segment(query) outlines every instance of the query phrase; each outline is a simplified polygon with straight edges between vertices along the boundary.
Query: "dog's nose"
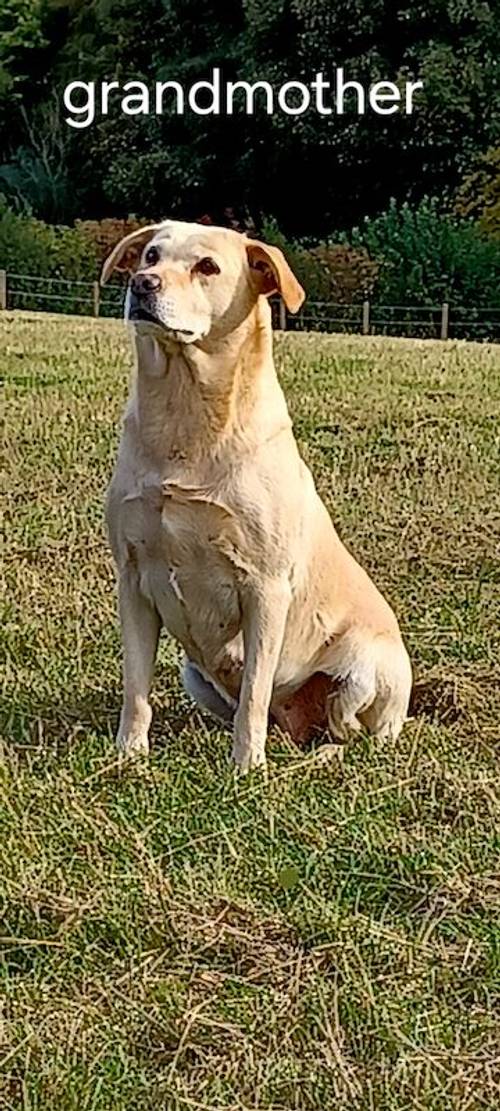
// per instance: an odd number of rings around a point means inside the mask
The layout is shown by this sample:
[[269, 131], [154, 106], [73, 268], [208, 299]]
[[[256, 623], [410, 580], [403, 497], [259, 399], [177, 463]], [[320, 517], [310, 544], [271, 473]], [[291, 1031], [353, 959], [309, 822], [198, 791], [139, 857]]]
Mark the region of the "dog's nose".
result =
[[148, 295], [159, 291], [161, 287], [161, 279], [158, 274], [149, 272], [138, 272], [132, 277], [131, 284], [131, 289], [134, 294], [139, 297]]

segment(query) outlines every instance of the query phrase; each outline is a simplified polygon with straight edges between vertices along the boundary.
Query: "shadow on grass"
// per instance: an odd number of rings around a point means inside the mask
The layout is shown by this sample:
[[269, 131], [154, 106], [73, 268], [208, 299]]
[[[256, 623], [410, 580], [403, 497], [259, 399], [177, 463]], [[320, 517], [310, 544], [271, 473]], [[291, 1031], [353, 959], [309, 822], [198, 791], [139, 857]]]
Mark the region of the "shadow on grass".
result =
[[[10, 748], [15, 748], [19, 753], [41, 747], [49, 749], [57, 756], [64, 756], [89, 733], [100, 736], [113, 746], [119, 720], [122, 692], [118, 683], [104, 689], [86, 692], [70, 691], [62, 700], [42, 700], [34, 698], [30, 704], [15, 704], [5, 696], [0, 701], [0, 737], [4, 738]], [[154, 752], [164, 748], [168, 741], [177, 739], [182, 735], [186, 753], [195, 756], [198, 750], [196, 736], [201, 729], [208, 733], [213, 724], [206, 717], [202, 718], [193, 704], [187, 704], [178, 685], [168, 694], [156, 694], [153, 700], [153, 721], [151, 731], [151, 743]]]
[[59, 751], [64, 751], [82, 731], [91, 731], [105, 736], [112, 735], [117, 718], [120, 697], [118, 688], [85, 693], [70, 691], [64, 699], [54, 700], [41, 700], [34, 697], [32, 703], [15, 704], [5, 696], [0, 700], [0, 732], [10, 745], [20, 749], [43, 745]]

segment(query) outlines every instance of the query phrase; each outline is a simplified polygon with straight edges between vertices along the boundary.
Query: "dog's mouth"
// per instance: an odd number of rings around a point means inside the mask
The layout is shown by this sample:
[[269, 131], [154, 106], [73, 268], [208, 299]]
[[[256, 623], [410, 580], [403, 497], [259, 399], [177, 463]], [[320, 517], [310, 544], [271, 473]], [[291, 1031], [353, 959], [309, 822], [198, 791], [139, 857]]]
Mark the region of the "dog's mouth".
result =
[[151, 312], [139, 306], [131, 308], [129, 315], [129, 320], [133, 322], [140, 321], [152, 323], [163, 327], [163, 322]]
[[129, 321], [133, 323], [145, 322], [153, 324], [169, 335], [174, 336], [182, 336], [189, 338], [195, 334], [193, 330], [170, 325], [149, 310], [139, 305], [133, 305], [130, 309], [128, 316]]

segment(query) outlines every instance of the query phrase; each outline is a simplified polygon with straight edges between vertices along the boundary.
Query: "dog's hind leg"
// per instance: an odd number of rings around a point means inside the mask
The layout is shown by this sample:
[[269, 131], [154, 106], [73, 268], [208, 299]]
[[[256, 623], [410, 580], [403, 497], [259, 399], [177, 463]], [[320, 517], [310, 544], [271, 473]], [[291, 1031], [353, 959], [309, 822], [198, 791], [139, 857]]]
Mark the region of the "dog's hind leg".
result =
[[346, 675], [333, 681], [333, 689], [327, 700], [327, 709], [328, 727], [333, 737], [338, 741], [345, 743], [351, 738], [352, 734], [360, 731], [363, 724], [359, 716], [373, 701], [375, 697], [375, 675], [373, 667], [359, 667], [354, 669]]
[[377, 693], [373, 703], [359, 714], [363, 726], [370, 733], [383, 740], [396, 740], [407, 717], [412, 684], [412, 673], [411, 666], [405, 647], [400, 644], [379, 661], [377, 681]]
[[197, 704], [201, 709], [207, 712], [223, 724], [232, 724], [237, 703], [228, 695], [224, 695], [217, 689], [209, 678], [203, 674], [199, 667], [191, 661], [186, 658], [182, 672], [182, 680], [185, 691]]
[[400, 733], [406, 717], [406, 712], [391, 699], [381, 696], [376, 698], [373, 704], [364, 711], [360, 712], [360, 719], [363, 727], [367, 732], [381, 740], [396, 740]]
[[333, 688], [327, 703], [328, 720], [331, 733], [337, 740], [346, 741], [352, 733], [363, 729], [381, 739], [392, 740], [397, 738], [407, 715], [412, 681], [411, 666], [406, 650], [402, 642], [389, 638], [378, 637], [362, 646], [357, 646], [357, 657], [346, 662], [342, 668], [341, 677], [332, 677]]

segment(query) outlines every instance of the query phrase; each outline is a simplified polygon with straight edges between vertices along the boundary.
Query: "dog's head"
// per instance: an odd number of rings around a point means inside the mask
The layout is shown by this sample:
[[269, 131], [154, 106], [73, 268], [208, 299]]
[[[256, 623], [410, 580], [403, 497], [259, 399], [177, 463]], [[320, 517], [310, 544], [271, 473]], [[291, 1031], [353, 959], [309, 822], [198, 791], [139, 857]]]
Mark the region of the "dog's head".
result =
[[230, 334], [247, 316], [259, 296], [280, 293], [288, 309], [296, 313], [304, 300], [304, 293], [279, 249], [247, 238], [234, 230], [169, 220], [137, 230], [126, 237], [114, 248], [104, 264], [101, 280], [104, 284], [115, 269], [127, 270], [130, 274], [124, 317], [142, 331], [153, 332], [157, 339], [176, 344], [196, 343], [208, 337], [223, 337]]

